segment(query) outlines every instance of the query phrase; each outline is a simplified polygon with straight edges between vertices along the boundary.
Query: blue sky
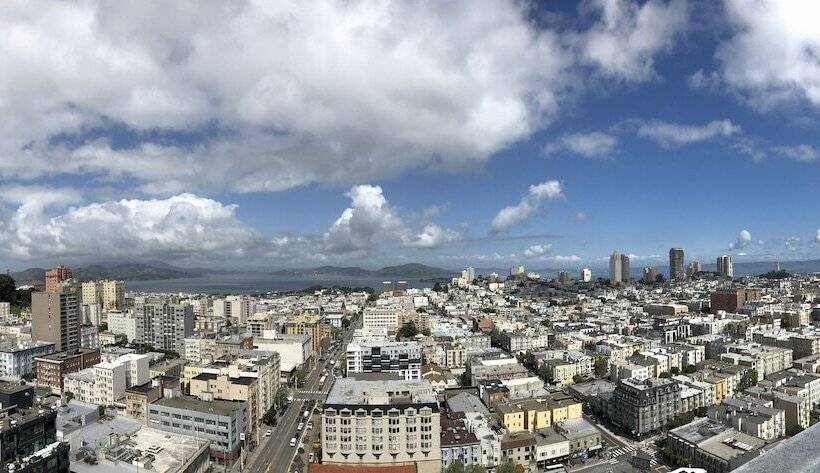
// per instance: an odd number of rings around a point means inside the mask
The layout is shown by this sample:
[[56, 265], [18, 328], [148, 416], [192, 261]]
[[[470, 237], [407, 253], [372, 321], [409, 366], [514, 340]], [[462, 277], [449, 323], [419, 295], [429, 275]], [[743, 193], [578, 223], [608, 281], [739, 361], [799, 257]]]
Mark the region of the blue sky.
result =
[[413, 261], [448, 267], [504, 267], [516, 262], [534, 268], [599, 267], [613, 249], [634, 255], [634, 266], [665, 264], [668, 247], [677, 246], [706, 264], [724, 252], [746, 261], [820, 259], [820, 206], [816, 206], [819, 177], [820, 37], [812, 20], [820, 15], [816, 2], [742, 2], [652, 1], [519, 2], [498, 0], [476, 9], [473, 2], [423, 3], [417, 8], [391, 2], [269, 6], [240, 2], [203, 8], [182, 3], [167, 11], [147, 3], [118, 9], [93, 4], [67, 5], [45, 12], [34, 4], [15, 6], [0, 14], [0, 24], [11, 35], [0, 51], [11, 72], [0, 77], [0, 109], [7, 118], [0, 126], [0, 263], [12, 267], [105, 260], [161, 260], [179, 264], [242, 267], [305, 267], [323, 264], [352, 264], [370, 267]]

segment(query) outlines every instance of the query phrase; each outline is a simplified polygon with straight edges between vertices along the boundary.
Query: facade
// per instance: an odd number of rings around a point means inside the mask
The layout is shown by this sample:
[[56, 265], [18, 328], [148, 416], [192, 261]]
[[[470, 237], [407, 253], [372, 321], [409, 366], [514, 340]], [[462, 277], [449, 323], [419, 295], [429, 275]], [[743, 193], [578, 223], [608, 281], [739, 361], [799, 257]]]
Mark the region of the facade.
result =
[[532, 432], [549, 427], [559, 422], [572, 419], [579, 419], [582, 415], [582, 404], [571, 397], [561, 394], [556, 394], [550, 397], [539, 399], [528, 399], [517, 401], [502, 402], [496, 405], [496, 410], [503, 426], [510, 432], [516, 432], [527, 431]]
[[191, 379], [188, 385], [190, 395], [205, 399], [213, 399], [229, 401], [241, 401], [247, 403], [246, 433], [252, 438], [258, 438], [260, 414], [257, 379], [250, 377], [232, 377], [228, 375], [223, 375], [208, 373], [201, 373]]
[[78, 349], [70, 352], [57, 352], [44, 356], [35, 358], [35, 368], [38, 385], [49, 387], [54, 391], [60, 392], [63, 388], [63, 379], [66, 374], [77, 372], [92, 367], [100, 362], [100, 350]]
[[212, 336], [210, 337], [198, 337], [186, 338], [184, 342], [185, 346], [184, 355], [185, 359], [192, 363], [200, 363], [209, 362], [215, 359], [216, 339]]
[[57, 266], [46, 271], [45, 276], [45, 288], [47, 292], [56, 290], [62, 282], [72, 279], [72, 273], [69, 268], [62, 266]]
[[144, 333], [145, 329], [142, 317], [138, 317], [131, 311], [126, 312], [118, 311], [112, 311], [108, 313], [108, 331], [112, 333], [124, 335], [129, 343], [142, 343], [144, 340]]
[[64, 379], [64, 391], [72, 393], [77, 400], [100, 405], [113, 405], [125, 396], [127, 366], [123, 363], [102, 362], [94, 366], [75, 373], [67, 374]]
[[245, 402], [219, 400], [204, 401], [192, 396], [180, 396], [160, 399], [149, 405], [148, 423], [150, 427], [165, 431], [189, 435], [207, 440], [210, 444], [212, 456], [219, 459], [233, 459], [238, 458], [241, 447], [240, 434], [244, 434], [246, 430], [247, 406]]
[[720, 289], [711, 293], [710, 298], [710, 304], [713, 314], [720, 310], [732, 313], [736, 313], [741, 308], [748, 302], [753, 302], [759, 300], [760, 295], [759, 290], [751, 289], [735, 288], [737, 289]]
[[55, 351], [73, 350], [81, 347], [80, 326], [79, 291], [77, 285], [70, 282], [63, 282], [58, 284], [51, 290], [32, 293], [32, 339], [55, 343]]
[[334, 465], [365, 466], [401, 466], [415, 463], [419, 473], [439, 473], [441, 469], [441, 419], [436, 395], [431, 385], [425, 381], [361, 381], [350, 378], [339, 378], [335, 382], [325, 403], [322, 415], [322, 463]]
[[378, 373], [382, 372], [395, 373], [407, 380], [416, 380], [421, 378], [422, 350], [420, 343], [413, 341], [361, 341], [350, 343], [347, 347], [347, 373]]
[[592, 278], [592, 273], [590, 269], [588, 268], [582, 268], [580, 272], [580, 280], [583, 282], [591, 282]]
[[288, 318], [284, 325], [285, 333], [293, 335], [308, 335], [312, 338], [313, 351], [317, 353], [321, 353], [321, 347], [330, 336], [330, 327], [319, 315], [313, 315], [304, 314]]
[[49, 408], [42, 408], [35, 407], [28, 409], [20, 409], [15, 412], [5, 411], [0, 415], [0, 436], [3, 440], [0, 444], [0, 463], [5, 467], [11, 462], [17, 461], [30, 456], [56, 442], [56, 422], [57, 412]]
[[610, 256], [609, 265], [609, 276], [610, 284], [615, 285], [622, 283], [622, 264], [621, 255], [618, 251], [614, 251]]
[[0, 377], [19, 379], [25, 376], [34, 374], [34, 360], [39, 357], [54, 353], [55, 344], [51, 342], [36, 341], [13, 344], [0, 344]]
[[190, 337], [193, 333], [194, 322], [193, 317], [193, 309], [191, 305], [183, 304], [174, 304], [163, 301], [143, 302], [135, 304], [133, 311], [138, 325], [141, 323], [143, 327], [143, 342], [157, 349], [172, 350], [182, 354], [185, 349], [185, 338]]
[[155, 378], [155, 379], [141, 385], [133, 386], [126, 388], [126, 408], [125, 415], [146, 424], [148, 423], [148, 405], [162, 397], [162, 385], [161, 378]]
[[609, 403], [609, 416], [611, 421], [625, 429], [635, 436], [639, 437], [658, 430], [663, 427], [679, 413], [681, 400], [680, 385], [675, 381], [669, 379], [651, 378], [643, 381], [639, 381], [631, 379], [621, 380], [617, 384]]
[[398, 329], [400, 324], [401, 312], [399, 308], [394, 306], [378, 306], [374, 307], [365, 307], [363, 314], [363, 329], [381, 329], [394, 330]]
[[725, 255], [721, 256], [717, 257], [716, 264], [716, 271], [721, 277], [726, 278], [733, 278], [733, 265], [731, 256]]
[[680, 248], [671, 248], [669, 251], [669, 279], [675, 281], [680, 281], [685, 279], [684, 254], [684, 250]]

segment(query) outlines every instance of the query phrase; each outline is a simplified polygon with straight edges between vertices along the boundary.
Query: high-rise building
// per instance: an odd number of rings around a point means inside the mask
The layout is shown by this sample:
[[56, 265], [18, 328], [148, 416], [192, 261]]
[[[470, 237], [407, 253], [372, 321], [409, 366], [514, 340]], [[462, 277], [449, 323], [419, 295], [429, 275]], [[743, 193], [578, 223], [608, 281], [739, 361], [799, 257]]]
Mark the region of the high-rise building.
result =
[[104, 310], [123, 310], [125, 305], [124, 302], [125, 284], [123, 281], [107, 280], [102, 282], [102, 292], [101, 305]]
[[690, 278], [694, 277], [697, 273], [701, 272], [701, 265], [699, 261], [693, 260], [687, 265], [686, 272], [686, 278]]
[[90, 306], [97, 305], [102, 307], [102, 287], [99, 281], [86, 281], [81, 284], [81, 301], [82, 305]]
[[630, 275], [631, 268], [630, 267], [630, 261], [629, 256], [625, 254], [621, 254], [620, 258], [621, 260], [621, 280], [625, 283], [629, 282], [631, 278]]
[[622, 282], [622, 278], [623, 274], [622, 269], [622, 261], [621, 254], [617, 251], [613, 251], [610, 256], [609, 269], [609, 275], [610, 283], [614, 285]]
[[524, 277], [525, 273], [525, 269], [523, 265], [515, 265], [510, 268], [510, 276], [515, 278], [516, 277]]
[[583, 282], [590, 282], [592, 279], [592, 274], [590, 269], [588, 268], [582, 268], [580, 272], [580, 277]]
[[472, 283], [473, 280], [475, 280], [475, 272], [474, 268], [470, 267], [467, 267], [466, 269], [462, 271], [462, 279], [463, 279], [468, 283]]
[[657, 274], [656, 269], [650, 266], [643, 267], [642, 280], [643, 282], [649, 284], [655, 283], [657, 279]]
[[74, 350], [81, 347], [80, 327], [81, 323], [79, 298], [80, 294], [78, 285], [70, 281], [65, 281], [57, 284], [52, 290], [32, 293], [32, 339], [46, 341], [54, 343], [56, 351]]
[[172, 350], [183, 355], [185, 347], [185, 338], [192, 335], [194, 326], [192, 305], [184, 304], [173, 304], [166, 301], [137, 302], [133, 308], [134, 317], [137, 321], [136, 334], [143, 333], [143, 343], [150, 345], [155, 348], [166, 350]]
[[56, 290], [59, 284], [72, 278], [72, 273], [70, 269], [61, 265], [50, 269], [45, 274], [45, 285], [46, 291], [52, 291]]
[[680, 248], [671, 248], [669, 251], [669, 276], [670, 280], [675, 280], [679, 281], [685, 279], [684, 256], [684, 250]]
[[727, 255], [722, 255], [717, 258], [716, 265], [716, 271], [721, 277], [726, 278], [733, 278], [733, 268], [732, 257]]

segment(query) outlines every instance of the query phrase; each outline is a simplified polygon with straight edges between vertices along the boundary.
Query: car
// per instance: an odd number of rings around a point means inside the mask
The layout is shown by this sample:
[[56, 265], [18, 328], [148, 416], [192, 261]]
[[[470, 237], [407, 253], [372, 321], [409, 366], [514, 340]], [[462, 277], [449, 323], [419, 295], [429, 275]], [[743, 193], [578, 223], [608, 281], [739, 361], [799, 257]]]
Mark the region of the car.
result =
[[312, 451], [309, 455], [309, 462], [312, 463], [314, 462], [314, 459], [315, 457], [313, 452]]
[[313, 426], [312, 422], [308, 422], [306, 426], [307, 431], [308, 430], [312, 430]]
[[297, 431], [301, 431], [304, 427], [304, 423], [300, 422], [297, 426]]
[[272, 430], [268, 429], [265, 433], [265, 437], [270, 437], [272, 434]]
[[290, 447], [295, 447], [297, 443], [297, 439], [298, 438], [294, 437], [290, 440], [289, 446], [290, 444]]

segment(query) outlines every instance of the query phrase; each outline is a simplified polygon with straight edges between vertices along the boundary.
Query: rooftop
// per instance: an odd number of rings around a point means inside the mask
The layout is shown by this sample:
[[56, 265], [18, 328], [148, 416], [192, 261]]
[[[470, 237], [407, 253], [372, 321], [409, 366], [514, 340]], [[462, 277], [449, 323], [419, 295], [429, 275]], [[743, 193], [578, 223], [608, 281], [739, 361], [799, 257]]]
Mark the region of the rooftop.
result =
[[189, 410], [206, 413], [212, 413], [224, 416], [230, 416], [237, 410], [242, 409], [245, 401], [229, 401], [221, 400], [205, 401], [193, 396], [179, 396], [181, 397], [163, 398], [158, 400], [152, 404], [178, 409]]
[[329, 393], [326, 404], [378, 405], [399, 404], [437, 403], [437, 399], [430, 383], [424, 380], [386, 380], [372, 381], [349, 378], [337, 378], [334, 383]]

